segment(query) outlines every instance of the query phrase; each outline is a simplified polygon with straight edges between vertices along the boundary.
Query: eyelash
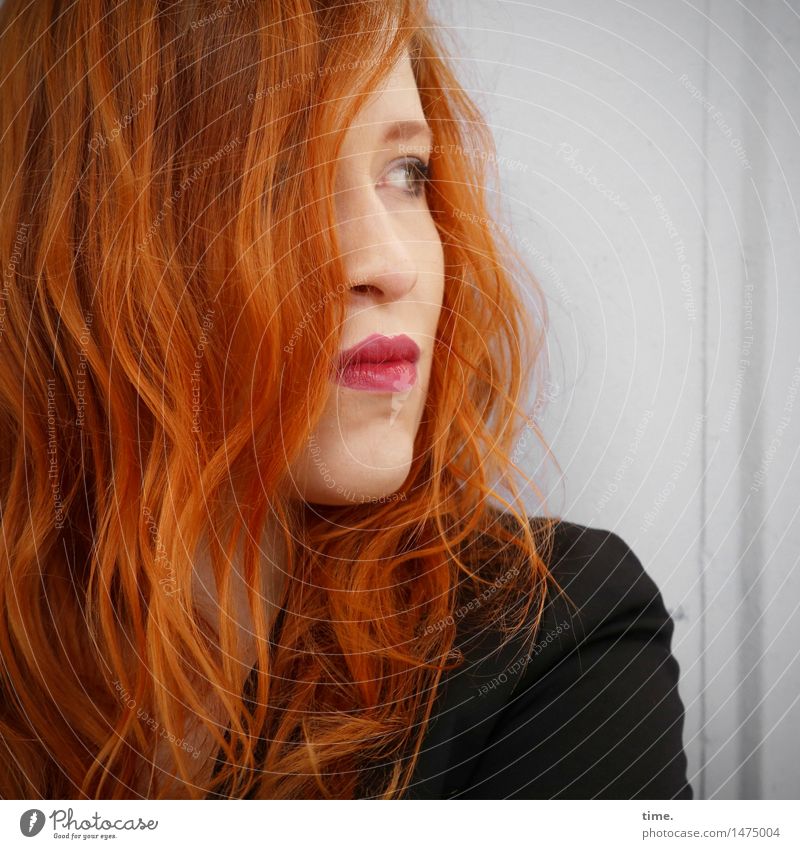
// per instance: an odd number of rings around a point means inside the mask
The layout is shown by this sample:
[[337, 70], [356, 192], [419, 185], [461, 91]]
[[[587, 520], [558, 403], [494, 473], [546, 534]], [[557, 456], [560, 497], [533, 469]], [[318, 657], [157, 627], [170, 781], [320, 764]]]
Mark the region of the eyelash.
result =
[[407, 172], [410, 171], [416, 176], [415, 186], [413, 190], [403, 192], [413, 198], [421, 197], [424, 191], [426, 185], [430, 178], [430, 166], [418, 158], [412, 157], [397, 165], [390, 170], [394, 171], [398, 168], [404, 168]]

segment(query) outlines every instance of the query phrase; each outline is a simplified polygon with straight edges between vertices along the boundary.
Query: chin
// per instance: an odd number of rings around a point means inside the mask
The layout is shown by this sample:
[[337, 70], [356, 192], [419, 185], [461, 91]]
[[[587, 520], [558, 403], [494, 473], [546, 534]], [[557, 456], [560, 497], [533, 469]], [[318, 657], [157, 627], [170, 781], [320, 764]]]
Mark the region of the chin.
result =
[[404, 495], [397, 492], [402, 484], [404, 479], [395, 485], [359, 487], [355, 486], [338, 485], [332, 488], [323, 487], [312, 487], [311, 491], [304, 494], [303, 500], [310, 504], [333, 506], [342, 506], [350, 504], [371, 504], [399, 500], [404, 500]]
[[326, 505], [366, 504], [397, 500], [403, 498], [397, 492], [407, 479], [412, 464], [413, 454], [411, 450], [401, 452], [371, 452], [368, 459], [353, 456], [342, 450], [338, 458], [339, 462], [330, 462], [325, 465], [324, 474], [320, 474], [320, 466], [312, 464], [306, 466], [305, 475], [297, 481], [302, 499], [308, 503]]

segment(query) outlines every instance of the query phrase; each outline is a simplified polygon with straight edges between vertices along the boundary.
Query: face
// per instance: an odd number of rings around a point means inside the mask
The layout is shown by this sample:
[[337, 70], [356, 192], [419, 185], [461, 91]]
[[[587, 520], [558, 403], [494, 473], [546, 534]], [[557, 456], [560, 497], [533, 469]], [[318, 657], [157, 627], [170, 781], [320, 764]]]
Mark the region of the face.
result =
[[[348, 129], [339, 160], [335, 192], [337, 228], [349, 285], [347, 315], [343, 332], [343, 353], [322, 419], [310, 437], [301, 460], [291, 468], [297, 494], [306, 502], [332, 505], [389, 499], [407, 479], [413, 457], [414, 441], [423, 413], [443, 292], [444, 266], [442, 244], [427, 204], [422, 173], [430, 158], [430, 139], [410, 60], [406, 56], [362, 109]], [[397, 122], [414, 122], [420, 127], [397, 136]]]

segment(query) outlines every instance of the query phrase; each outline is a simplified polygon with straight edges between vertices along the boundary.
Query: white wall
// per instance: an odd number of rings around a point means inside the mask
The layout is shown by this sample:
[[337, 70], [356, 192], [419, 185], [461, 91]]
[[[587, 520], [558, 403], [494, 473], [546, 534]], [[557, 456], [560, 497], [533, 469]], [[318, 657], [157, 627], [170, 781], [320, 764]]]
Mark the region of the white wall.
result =
[[616, 530], [628, 543], [660, 586], [677, 625], [672, 647], [681, 666], [689, 773], [697, 798], [800, 798], [800, 633], [798, 555], [800, 548], [798, 449], [800, 442], [800, 226], [797, 205], [800, 182], [800, 0], [702, 0], [566, 0], [539, 4], [501, 0], [439, 0], [432, 6], [456, 43], [462, 79], [484, 109], [497, 141], [508, 221], [548, 294], [551, 316], [550, 365], [558, 390], [542, 422], [565, 477], [540, 469], [541, 452], [530, 450], [526, 467], [550, 492], [549, 509], [581, 523]]

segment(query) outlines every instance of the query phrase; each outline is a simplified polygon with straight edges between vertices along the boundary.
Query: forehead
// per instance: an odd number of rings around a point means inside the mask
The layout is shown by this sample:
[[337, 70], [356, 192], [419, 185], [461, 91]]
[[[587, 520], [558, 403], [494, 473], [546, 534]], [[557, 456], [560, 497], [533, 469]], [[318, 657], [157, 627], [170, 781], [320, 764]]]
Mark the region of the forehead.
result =
[[385, 134], [389, 124], [399, 121], [424, 120], [424, 113], [410, 60], [407, 53], [394, 67], [385, 79], [381, 86], [366, 102], [351, 124], [348, 134], [351, 142], [356, 139], [373, 139]]

